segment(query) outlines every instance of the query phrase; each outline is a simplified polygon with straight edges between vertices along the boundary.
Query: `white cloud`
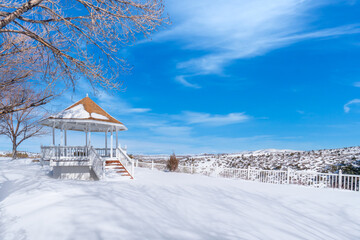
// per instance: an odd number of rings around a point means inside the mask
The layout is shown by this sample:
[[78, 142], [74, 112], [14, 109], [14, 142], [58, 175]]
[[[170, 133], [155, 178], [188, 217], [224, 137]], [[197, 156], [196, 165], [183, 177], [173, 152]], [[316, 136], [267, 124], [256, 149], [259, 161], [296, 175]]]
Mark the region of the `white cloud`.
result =
[[350, 107], [349, 106], [354, 104], [358, 104], [360, 103], [360, 99], [354, 99], [350, 101], [344, 105], [344, 112], [347, 113], [350, 111]]
[[166, 125], [153, 128], [151, 130], [157, 134], [162, 136], [177, 137], [189, 137], [191, 133], [191, 127], [183, 126], [172, 126], [169, 124], [170, 125]]
[[99, 93], [97, 97], [98, 101], [99, 101], [98, 104], [107, 111], [112, 114], [125, 114], [142, 113], [149, 112], [152, 110], [149, 108], [136, 108], [130, 105], [129, 103], [117, 96], [111, 95], [103, 91], [99, 91]]
[[181, 75], [180, 76], [176, 76], [175, 79], [175, 81], [181, 84], [186, 87], [195, 88], [200, 88], [200, 86], [196, 84], [193, 84], [189, 82], [185, 79], [185, 76]]
[[355, 87], [360, 87], [360, 82], [356, 82], [352, 85]]
[[[310, 21], [316, 19], [311, 15], [311, 11], [322, 5], [333, 4], [333, 1], [289, 0], [276, 0], [272, 1], [264, 0], [229, 0], [225, 1], [211, 0], [181, 0], [168, 0], [167, 9], [172, 19], [173, 25], [168, 31], [161, 32], [153, 39], [157, 41], [180, 41], [185, 49], [189, 49], [199, 51], [199, 57], [192, 58], [178, 63], [177, 67], [190, 75], [222, 74], [225, 67], [234, 60], [261, 55], [278, 48], [300, 41], [308, 39], [328, 37], [359, 33], [359, 25], [351, 25], [319, 30], [309, 29]], [[195, 85], [182, 77], [176, 80], [190, 87]]]
[[219, 126], [232, 124], [241, 123], [246, 121], [250, 119], [250, 116], [248, 116], [243, 113], [230, 113], [226, 115], [221, 115], [205, 113], [193, 112], [185, 111], [180, 117], [190, 124], [202, 124]]
[[306, 114], [305, 113], [305, 112], [301, 110], [297, 110], [296, 112], [302, 115]]
[[128, 107], [127, 112], [132, 113], [142, 113], [151, 111], [151, 109], [149, 108], [129, 108]]

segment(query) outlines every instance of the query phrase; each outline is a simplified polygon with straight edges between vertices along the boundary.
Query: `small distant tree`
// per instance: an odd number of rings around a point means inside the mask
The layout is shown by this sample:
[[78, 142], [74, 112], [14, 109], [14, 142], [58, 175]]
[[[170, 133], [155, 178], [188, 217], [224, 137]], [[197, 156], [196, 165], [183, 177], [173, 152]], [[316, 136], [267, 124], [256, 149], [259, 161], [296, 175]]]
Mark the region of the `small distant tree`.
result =
[[[0, 121], [0, 134], [7, 136], [11, 140], [12, 144], [12, 158], [15, 159], [17, 158], [17, 150], [18, 146], [26, 140], [30, 138], [43, 135], [47, 133], [43, 128], [38, 122], [42, 115], [38, 109], [34, 107], [30, 107], [25, 109], [14, 112], [9, 113], [1, 116]], [[39, 97], [39, 94], [36, 94], [32, 89], [28, 88], [22, 88], [17, 92], [12, 95], [7, 97], [6, 99], [2, 99], [0, 105], [12, 104], [12, 102], [17, 101], [21, 97], [28, 99], [35, 99]]]
[[170, 171], [176, 171], [178, 169], [179, 161], [176, 157], [175, 153], [173, 153], [170, 157], [168, 161], [167, 162], [167, 169]]

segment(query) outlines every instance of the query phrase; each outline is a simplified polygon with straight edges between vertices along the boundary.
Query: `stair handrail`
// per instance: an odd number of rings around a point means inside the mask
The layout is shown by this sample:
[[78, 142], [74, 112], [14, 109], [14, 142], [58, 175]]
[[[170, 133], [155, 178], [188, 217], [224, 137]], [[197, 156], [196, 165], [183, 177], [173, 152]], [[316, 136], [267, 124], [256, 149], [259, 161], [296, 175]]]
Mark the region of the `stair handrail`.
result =
[[[116, 150], [116, 158], [121, 162], [122, 162], [121, 159], [120, 155], [124, 156], [124, 158], [125, 158], [127, 162], [125, 163], [130, 163], [131, 165], [131, 175], [134, 179], [134, 160], [129, 157], [124, 151], [121, 147], [117, 147]], [[127, 164], [123, 165], [126, 169], [127, 171]]]
[[94, 149], [91, 145], [88, 150], [90, 165], [94, 172], [97, 176], [100, 179], [104, 178], [104, 172], [105, 174], [104, 167], [104, 162], [105, 162], [98, 154], [95, 149]]

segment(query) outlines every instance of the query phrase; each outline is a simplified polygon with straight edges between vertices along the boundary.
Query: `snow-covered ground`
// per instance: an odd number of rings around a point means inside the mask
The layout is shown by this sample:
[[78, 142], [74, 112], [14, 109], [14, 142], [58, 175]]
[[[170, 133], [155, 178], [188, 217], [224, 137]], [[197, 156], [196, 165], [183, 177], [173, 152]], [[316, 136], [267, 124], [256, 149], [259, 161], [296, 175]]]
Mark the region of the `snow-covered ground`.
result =
[[29, 160], [11, 161], [2, 157], [0, 161], [0, 239], [5, 240], [37, 239], [35, 240], [50, 239], [178, 239], [360, 239], [360, 192], [343, 191], [331, 189], [317, 189], [291, 185], [276, 185], [176, 173], [153, 171], [146, 169], [136, 169], [136, 180], [116, 178], [95, 182], [86, 181], [56, 180], [47, 176], [48, 168], [41, 169], [40, 165]]
[[[342, 164], [351, 164], [355, 167], [357, 167], [360, 156], [360, 146], [356, 146], [354, 147], [350, 147], [335, 149], [327, 149], [307, 151], [282, 150], [274, 149], [269, 149], [253, 151], [248, 151], [237, 153], [208, 154], [188, 155], [176, 155], [182, 165], [187, 165], [194, 164], [195, 167], [215, 167], [215, 165], [225, 168], [240, 168], [244, 169], [249, 166], [253, 168], [266, 170], [279, 169], [285, 170], [288, 168], [295, 170], [310, 170], [320, 172], [326, 172], [330, 171], [332, 166]], [[157, 163], [163, 163], [170, 157], [165, 155], [135, 155], [134, 157], [140, 161], [153, 161]]]

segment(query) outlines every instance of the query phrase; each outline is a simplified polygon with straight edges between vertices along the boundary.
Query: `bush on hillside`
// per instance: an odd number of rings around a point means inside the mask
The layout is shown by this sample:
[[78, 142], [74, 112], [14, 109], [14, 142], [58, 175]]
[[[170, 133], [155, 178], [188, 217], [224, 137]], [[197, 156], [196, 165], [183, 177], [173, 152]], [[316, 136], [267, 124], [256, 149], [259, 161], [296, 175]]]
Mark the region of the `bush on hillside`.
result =
[[176, 157], [175, 153], [173, 153], [170, 157], [168, 161], [167, 162], [166, 168], [170, 171], [176, 171], [178, 169], [179, 161]]

